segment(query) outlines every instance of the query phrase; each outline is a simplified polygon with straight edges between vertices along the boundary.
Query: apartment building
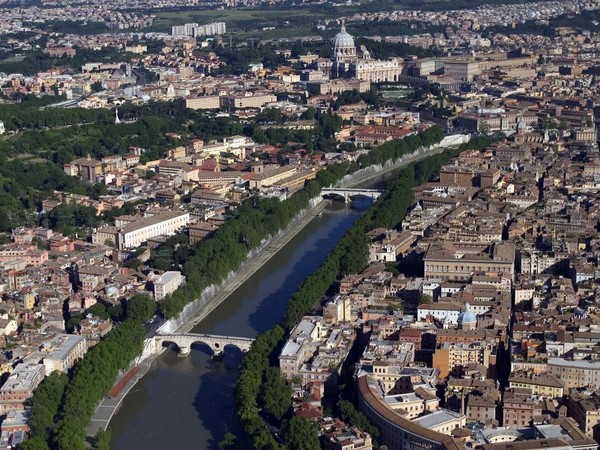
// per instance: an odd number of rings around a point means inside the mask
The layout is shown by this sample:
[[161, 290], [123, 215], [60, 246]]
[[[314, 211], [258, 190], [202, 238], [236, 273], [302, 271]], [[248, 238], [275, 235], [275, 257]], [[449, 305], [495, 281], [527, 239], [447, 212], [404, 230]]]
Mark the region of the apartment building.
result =
[[526, 389], [530, 391], [532, 395], [541, 396], [552, 398], [562, 398], [564, 394], [564, 384], [554, 376], [546, 373], [542, 374], [526, 373], [517, 373], [511, 375], [509, 378], [509, 387]]
[[509, 242], [500, 242], [489, 244], [483, 243], [435, 242], [430, 244], [424, 258], [425, 266], [425, 277], [446, 280], [467, 280], [475, 273], [508, 273], [513, 279], [515, 271], [515, 245]]
[[155, 300], [159, 300], [173, 293], [179, 286], [185, 282], [185, 277], [178, 271], [168, 271], [163, 273], [160, 277], [153, 282], [154, 288], [154, 294]]
[[85, 337], [77, 335], [60, 334], [51, 340], [47, 342], [42, 346], [41, 351], [49, 355], [42, 358], [46, 373], [49, 374], [55, 371], [67, 372], [76, 362], [84, 356], [87, 351], [87, 345]]
[[46, 375], [45, 366], [42, 364], [36, 364], [20, 363], [15, 368], [6, 381], [0, 389], [0, 415], [4, 415], [11, 410], [23, 410], [34, 391]]
[[0, 249], [0, 263], [12, 261], [19, 261], [31, 266], [38, 267], [48, 260], [48, 251], [39, 249], [33, 245], [22, 245], [10, 244]]
[[88, 155], [86, 158], [82, 158], [71, 161], [71, 163], [64, 165], [64, 171], [67, 175], [79, 177], [82, 181], [87, 181], [91, 183], [95, 183], [98, 176], [103, 173], [103, 165], [101, 161], [93, 159]]
[[600, 361], [586, 360], [569, 360], [561, 358], [548, 358], [546, 368], [547, 372], [559, 380], [563, 382], [566, 389], [590, 386], [600, 386]]
[[532, 398], [528, 390], [524, 389], [509, 388], [504, 393], [502, 406], [503, 410], [503, 426], [508, 427], [525, 427], [531, 425], [534, 417], [542, 413], [542, 406], [537, 398]]
[[279, 356], [280, 369], [283, 375], [289, 380], [298, 379], [304, 385], [316, 381], [325, 383], [326, 388], [336, 386], [340, 368], [350, 349], [355, 337], [355, 332], [353, 328], [331, 327], [326, 325], [322, 317], [314, 316], [305, 316], [292, 331]]
[[273, 103], [277, 101], [277, 97], [270, 93], [264, 93], [228, 95], [221, 97], [223, 107], [228, 108], [242, 109], [253, 108], [261, 108], [270, 103]]
[[198, 110], [215, 109], [219, 109], [221, 106], [221, 99], [219, 95], [204, 95], [206, 96], [190, 97], [186, 98], [185, 103], [187, 108]]
[[496, 359], [496, 346], [487, 342], [474, 342], [469, 344], [457, 343], [444, 343], [436, 349], [433, 358], [432, 366], [440, 371], [440, 376], [445, 377], [457, 369], [461, 369], [469, 364], [475, 363], [480, 364], [487, 368], [492, 375], [495, 371]]
[[583, 392], [575, 391], [569, 395], [568, 402], [568, 415], [577, 421], [582, 431], [589, 437], [599, 441], [600, 439], [600, 397], [596, 392], [591, 393], [584, 391]]
[[127, 249], [136, 248], [150, 239], [162, 235], [172, 235], [177, 233], [181, 229], [189, 224], [189, 212], [172, 211], [157, 214], [153, 216], [141, 218], [128, 223], [122, 227], [104, 227], [97, 230], [92, 237], [92, 242], [96, 244], [103, 244], [110, 243], [120, 250]]

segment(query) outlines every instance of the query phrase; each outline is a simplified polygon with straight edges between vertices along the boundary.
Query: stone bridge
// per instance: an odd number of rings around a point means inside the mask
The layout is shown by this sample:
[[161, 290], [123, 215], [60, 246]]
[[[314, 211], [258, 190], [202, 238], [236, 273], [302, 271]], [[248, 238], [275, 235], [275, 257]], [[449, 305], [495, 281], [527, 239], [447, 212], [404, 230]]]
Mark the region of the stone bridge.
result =
[[374, 189], [348, 188], [336, 188], [331, 187], [322, 189], [321, 194], [323, 196], [336, 196], [343, 197], [345, 202], [348, 203], [352, 197], [362, 196], [372, 198], [374, 201], [382, 195], [382, 191]]
[[154, 339], [156, 352], [158, 351], [167, 343], [175, 343], [179, 349], [179, 356], [185, 357], [189, 355], [191, 350], [191, 345], [195, 343], [203, 343], [209, 346], [213, 352], [213, 356], [218, 357], [223, 353], [225, 347], [229, 345], [239, 348], [244, 354], [248, 351], [254, 339], [252, 338], [236, 337], [190, 333], [175, 333], [171, 334], [157, 334]]

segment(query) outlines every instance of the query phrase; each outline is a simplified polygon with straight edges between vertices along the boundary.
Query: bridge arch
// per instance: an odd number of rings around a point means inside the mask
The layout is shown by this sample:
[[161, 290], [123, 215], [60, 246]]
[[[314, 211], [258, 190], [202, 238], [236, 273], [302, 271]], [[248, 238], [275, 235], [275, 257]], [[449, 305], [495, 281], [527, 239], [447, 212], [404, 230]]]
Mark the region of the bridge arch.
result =
[[205, 335], [189, 333], [181, 334], [157, 335], [155, 338], [157, 350], [158, 351], [165, 346], [165, 343], [174, 344], [179, 348], [179, 356], [188, 356], [191, 351], [191, 346], [195, 344], [203, 344], [209, 347], [213, 353], [213, 356], [220, 356], [224, 352], [225, 348], [229, 346], [237, 348], [244, 355], [249, 349], [254, 339], [248, 338], [244, 338], [213, 335]]
[[324, 198], [341, 198], [347, 203], [354, 198], [370, 198], [374, 200], [378, 199], [382, 192], [378, 190], [372, 189], [348, 188], [336, 188], [331, 187], [322, 189], [321, 194]]

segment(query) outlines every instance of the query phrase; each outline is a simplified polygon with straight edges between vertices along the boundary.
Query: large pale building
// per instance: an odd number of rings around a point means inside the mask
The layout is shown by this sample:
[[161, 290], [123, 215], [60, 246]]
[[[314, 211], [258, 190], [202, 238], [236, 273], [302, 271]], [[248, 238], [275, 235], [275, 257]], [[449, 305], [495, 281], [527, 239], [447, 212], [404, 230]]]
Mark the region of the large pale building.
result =
[[152, 238], [162, 235], [172, 235], [182, 228], [189, 224], [189, 213], [180, 211], [172, 211], [157, 214], [153, 216], [140, 218], [136, 220], [132, 221], [121, 227], [115, 226], [104, 227], [99, 229], [93, 234], [92, 239], [93, 243], [98, 244], [105, 244], [110, 243], [120, 250], [126, 249], [135, 248]]
[[172, 294], [180, 285], [184, 283], [185, 277], [181, 275], [181, 273], [177, 271], [167, 271], [154, 281], [154, 292], [155, 300], [159, 300], [163, 298], [168, 295]]
[[43, 358], [44, 366], [47, 374], [57, 371], [66, 372], [80, 359], [84, 356], [87, 351], [87, 346], [85, 336], [76, 335], [60, 334], [42, 346], [42, 352], [49, 354]]
[[46, 375], [45, 366], [41, 364], [34, 364], [20, 363], [15, 368], [6, 381], [0, 389], [0, 414], [3, 415], [12, 410], [23, 410], [27, 404], [32, 395], [34, 390], [40, 383]]
[[313, 64], [314, 68], [327, 74], [332, 78], [350, 78], [377, 83], [384, 82], [397, 82], [402, 74], [403, 66], [403, 62], [401, 58], [392, 58], [385, 60], [372, 59], [369, 51], [361, 45], [361, 54], [357, 56], [357, 49], [355, 45], [353, 37], [347, 32], [343, 23], [340, 31], [334, 38], [332, 42], [332, 56], [330, 60], [326, 59], [318, 59]]
[[445, 280], [466, 280], [476, 273], [500, 273], [509, 274], [513, 279], [515, 271], [515, 246], [508, 242], [499, 242], [490, 244], [480, 243], [471, 243], [447, 242], [441, 243], [435, 242], [430, 245], [424, 258], [425, 268], [425, 277], [429, 279], [434, 278]]

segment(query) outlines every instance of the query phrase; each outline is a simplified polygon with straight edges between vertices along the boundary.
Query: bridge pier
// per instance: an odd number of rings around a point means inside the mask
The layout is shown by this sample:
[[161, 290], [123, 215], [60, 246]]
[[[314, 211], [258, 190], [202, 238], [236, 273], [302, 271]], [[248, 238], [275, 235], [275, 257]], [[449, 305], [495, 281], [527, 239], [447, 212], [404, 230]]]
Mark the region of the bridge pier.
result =
[[189, 346], [180, 346], [179, 349], [178, 357], [188, 357], [191, 352], [191, 347]]
[[250, 338], [212, 335], [189, 333], [176, 333], [172, 334], [159, 334], [154, 337], [152, 347], [155, 351], [159, 351], [162, 346], [165, 342], [174, 344], [179, 348], [178, 357], [187, 357], [191, 352], [191, 346], [195, 343], [203, 343], [209, 346], [213, 353], [213, 358], [218, 359], [222, 358], [224, 349], [228, 345], [232, 345], [240, 349], [244, 353], [249, 350], [254, 339]]

